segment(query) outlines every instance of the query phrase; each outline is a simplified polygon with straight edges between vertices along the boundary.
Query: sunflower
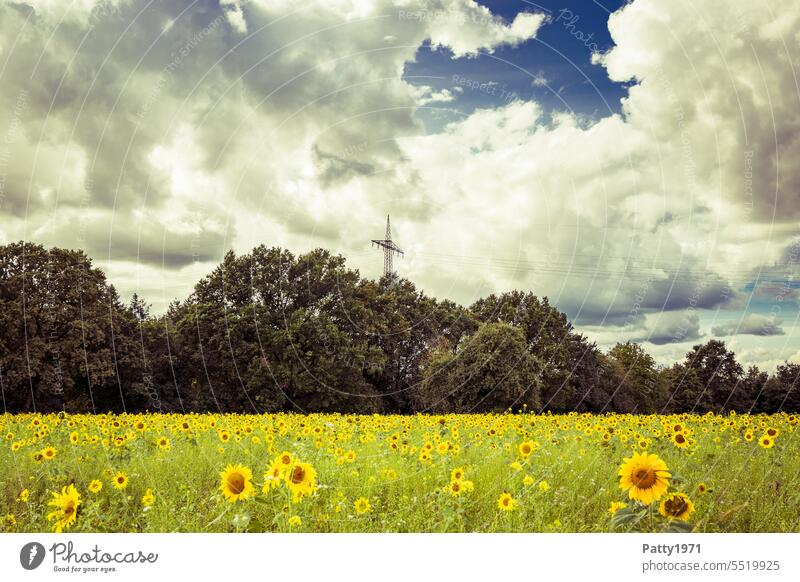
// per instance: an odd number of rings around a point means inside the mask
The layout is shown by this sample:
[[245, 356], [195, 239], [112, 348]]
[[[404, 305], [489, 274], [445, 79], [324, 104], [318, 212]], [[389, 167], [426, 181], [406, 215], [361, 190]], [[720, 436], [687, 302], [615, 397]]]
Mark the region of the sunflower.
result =
[[703, 494], [705, 494], [711, 492], [711, 490], [704, 482], [700, 482], [697, 487], [698, 493]]
[[452, 470], [451, 475], [451, 481], [459, 481], [463, 479], [465, 475], [465, 471], [463, 467], [457, 467]]
[[523, 459], [527, 459], [533, 452], [535, 447], [533, 442], [529, 441], [525, 441], [518, 446], [518, 450], [519, 454]]
[[513, 499], [512, 495], [504, 491], [498, 499], [497, 502], [498, 509], [502, 511], [513, 511], [517, 505], [517, 501]]
[[171, 445], [170, 446], [170, 442], [168, 438], [162, 436], [156, 440], [156, 444], [159, 449], [164, 450], [169, 450]]
[[609, 508], [608, 512], [611, 516], [615, 516], [616, 512], [627, 507], [628, 506], [626, 503], [622, 502], [611, 502]]
[[630, 499], [636, 500], [648, 505], [658, 499], [667, 491], [671, 474], [663, 460], [654, 454], [641, 454], [634, 452], [632, 457], [625, 459], [618, 472], [620, 479], [620, 488], [628, 493]]
[[539, 483], [538, 487], [541, 492], [545, 492], [549, 491], [550, 487], [549, 483], [545, 480], [544, 480]]
[[773, 447], [775, 443], [774, 439], [768, 435], [764, 433], [760, 438], [758, 442], [761, 447], [765, 449], [768, 449]]
[[523, 479], [523, 483], [525, 486], [529, 486], [533, 485], [535, 481], [533, 477], [530, 475], [526, 475]]
[[27, 503], [29, 499], [29, 494], [30, 496], [29, 490], [26, 488], [21, 491], [21, 492], [17, 500], [18, 501], [23, 503]]
[[462, 480], [452, 480], [449, 484], [444, 487], [444, 491], [455, 497], [457, 497], [466, 492], [473, 491], [474, 489], [474, 485], [472, 481]]
[[79, 440], [79, 435], [76, 431], [72, 431], [70, 435], [70, 440], [71, 444], [75, 445], [78, 444]]
[[776, 428], [772, 427], [770, 427], [766, 429], [765, 434], [769, 436], [774, 439], [775, 438], [780, 435], [780, 430]]
[[91, 493], [97, 493], [101, 491], [103, 487], [103, 482], [97, 479], [95, 479], [90, 482], [88, 489]]
[[251, 482], [252, 478], [252, 472], [248, 467], [241, 465], [229, 465], [220, 473], [221, 479], [220, 489], [225, 498], [232, 503], [246, 499], [252, 496], [254, 492], [254, 488]]
[[48, 521], [55, 521], [53, 528], [54, 532], [59, 533], [73, 525], [76, 521], [78, 508], [81, 503], [80, 495], [72, 483], [62, 488], [61, 493], [53, 492], [53, 499], [49, 501], [48, 505], [54, 507], [54, 511], [50, 512], [47, 516]]
[[148, 488], [146, 491], [145, 495], [141, 498], [141, 502], [144, 507], [149, 507], [153, 505], [155, 501], [155, 497], [153, 493], [152, 489]]
[[45, 460], [52, 460], [56, 455], [57, 451], [54, 447], [50, 446], [46, 446], [41, 452], [42, 456]]
[[115, 489], [121, 490], [126, 488], [128, 483], [128, 478], [126, 474], [122, 472], [119, 472], [113, 477], [112, 482]]
[[680, 448], [685, 448], [689, 446], [689, 441], [686, 437], [686, 434], [683, 432], [677, 432], [672, 435], [671, 439], [674, 445]]
[[286, 483], [293, 495], [293, 500], [298, 503], [304, 495], [312, 493], [316, 488], [316, 470], [309, 464], [296, 461], [290, 467], [286, 473]]
[[354, 508], [357, 514], [363, 514], [371, 512], [372, 508], [369, 500], [363, 497], [361, 497], [354, 501]]
[[279, 455], [277, 459], [280, 464], [286, 469], [291, 465], [294, 460], [293, 456], [288, 452], [284, 452]]
[[671, 520], [676, 520], [687, 521], [690, 516], [694, 511], [694, 505], [686, 494], [678, 492], [672, 492], [663, 499], [659, 507], [659, 513], [663, 516]]
[[263, 475], [265, 483], [262, 489], [263, 493], [267, 493], [272, 489], [280, 486], [285, 470], [284, 466], [278, 458], [272, 461], [267, 470]]

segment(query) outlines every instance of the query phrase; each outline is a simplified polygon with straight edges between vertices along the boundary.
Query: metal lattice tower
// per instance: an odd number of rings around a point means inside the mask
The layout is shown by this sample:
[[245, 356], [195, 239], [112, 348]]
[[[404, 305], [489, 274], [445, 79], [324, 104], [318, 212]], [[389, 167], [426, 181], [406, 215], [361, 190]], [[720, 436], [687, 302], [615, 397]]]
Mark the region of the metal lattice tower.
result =
[[393, 268], [393, 258], [395, 254], [402, 256], [404, 255], [404, 251], [395, 244], [392, 239], [390, 221], [389, 215], [387, 215], [387, 221], [386, 226], [385, 239], [381, 240], [373, 239], [371, 242], [375, 245], [383, 249], [384, 257], [384, 276], [391, 275], [394, 273]]

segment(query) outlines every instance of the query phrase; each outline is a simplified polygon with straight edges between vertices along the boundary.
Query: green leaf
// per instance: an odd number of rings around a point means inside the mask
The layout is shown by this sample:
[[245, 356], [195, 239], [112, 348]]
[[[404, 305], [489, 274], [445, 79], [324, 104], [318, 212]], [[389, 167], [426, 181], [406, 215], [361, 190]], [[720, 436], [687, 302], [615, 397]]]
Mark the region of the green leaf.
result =
[[664, 531], [668, 533], [687, 533], [692, 532], [694, 528], [693, 524], [687, 522], [681, 521], [672, 521], [669, 525]]

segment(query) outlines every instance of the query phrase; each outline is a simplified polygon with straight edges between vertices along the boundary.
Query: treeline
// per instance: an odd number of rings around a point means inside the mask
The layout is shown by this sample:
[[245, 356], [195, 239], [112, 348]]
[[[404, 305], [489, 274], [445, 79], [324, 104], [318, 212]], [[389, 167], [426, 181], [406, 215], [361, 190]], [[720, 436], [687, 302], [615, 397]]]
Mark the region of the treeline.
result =
[[197, 283], [186, 301], [172, 303], [164, 315], [152, 316], [148, 305], [136, 295], [127, 305], [83, 252], [16, 243], [0, 247], [0, 383], [5, 411], [211, 411], [234, 412], [498, 412], [507, 410], [621, 412], [767, 412], [800, 410], [799, 364], [785, 363], [772, 376], [752, 366], [745, 371], [722, 341], [713, 340], [689, 350], [684, 361], [667, 367], [659, 367], [640, 345], [624, 342], [604, 354], [545, 299], [519, 291], [486, 297], [467, 308], [450, 301], [428, 297], [408, 280], [386, 277], [379, 281], [364, 279], [341, 258], [321, 249], [297, 257], [285, 249], [260, 246], [239, 257], [230, 251], [214, 271]]

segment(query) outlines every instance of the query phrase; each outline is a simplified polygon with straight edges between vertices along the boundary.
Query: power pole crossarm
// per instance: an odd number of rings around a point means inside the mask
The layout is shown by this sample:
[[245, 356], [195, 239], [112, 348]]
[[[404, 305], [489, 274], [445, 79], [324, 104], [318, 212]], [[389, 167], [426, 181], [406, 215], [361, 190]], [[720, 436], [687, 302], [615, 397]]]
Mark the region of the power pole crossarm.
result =
[[381, 240], [373, 239], [371, 242], [378, 247], [383, 249], [384, 257], [384, 276], [393, 274], [393, 258], [395, 254], [403, 256], [404, 252], [399, 246], [395, 244], [392, 238], [390, 220], [389, 216], [387, 215], [385, 238]]

